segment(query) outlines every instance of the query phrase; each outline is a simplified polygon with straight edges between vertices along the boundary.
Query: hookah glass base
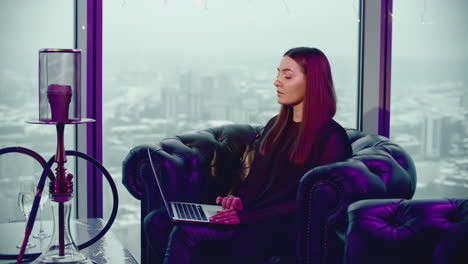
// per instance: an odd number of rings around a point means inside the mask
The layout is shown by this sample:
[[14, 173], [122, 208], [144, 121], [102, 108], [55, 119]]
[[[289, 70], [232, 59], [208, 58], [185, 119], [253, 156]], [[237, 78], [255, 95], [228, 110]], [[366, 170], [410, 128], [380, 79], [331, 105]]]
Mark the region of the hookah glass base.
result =
[[70, 223], [71, 201], [69, 200], [62, 202], [53, 201], [52, 206], [54, 221], [53, 235], [49, 245], [46, 249], [33, 263], [38, 264], [66, 263], [69, 264], [94, 264], [91, 260], [81, 253], [73, 240], [71, 235], [69, 221]]
[[38, 263], [43, 264], [56, 264], [60, 263], [73, 264], [95, 264], [95, 263], [83, 255], [81, 254], [76, 255], [68, 254], [63, 255], [65, 256], [60, 256], [57, 248], [57, 252], [55, 254], [52, 252], [48, 252], [51, 254], [44, 255], [46, 254], [42, 254], [38, 259], [33, 262], [34, 264]]

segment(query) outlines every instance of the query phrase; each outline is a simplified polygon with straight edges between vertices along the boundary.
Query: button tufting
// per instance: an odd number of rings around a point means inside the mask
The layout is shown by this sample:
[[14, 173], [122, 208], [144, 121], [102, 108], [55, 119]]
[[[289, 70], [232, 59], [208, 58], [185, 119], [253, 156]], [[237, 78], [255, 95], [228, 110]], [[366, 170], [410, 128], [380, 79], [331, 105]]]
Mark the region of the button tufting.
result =
[[447, 218], [450, 222], [459, 222], [461, 220], [459, 216], [458, 215], [457, 211], [453, 210], [448, 213]]
[[394, 216], [392, 217], [391, 217], [387, 219], [386, 220], [389, 225], [395, 227], [401, 226], [402, 225], [401, 220]]

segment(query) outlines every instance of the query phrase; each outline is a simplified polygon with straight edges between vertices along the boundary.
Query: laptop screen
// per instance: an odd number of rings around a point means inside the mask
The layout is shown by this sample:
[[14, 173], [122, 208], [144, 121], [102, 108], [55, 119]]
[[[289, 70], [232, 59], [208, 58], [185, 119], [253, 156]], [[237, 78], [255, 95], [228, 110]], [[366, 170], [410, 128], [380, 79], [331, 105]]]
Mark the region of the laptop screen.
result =
[[151, 154], [149, 149], [147, 149], [149, 161], [150, 161], [151, 168], [157, 184], [163, 201], [165, 206], [168, 213], [172, 216], [172, 210], [170, 210], [170, 208], [167, 202], [162, 188], [158, 177], [156, 171], [152, 158]]

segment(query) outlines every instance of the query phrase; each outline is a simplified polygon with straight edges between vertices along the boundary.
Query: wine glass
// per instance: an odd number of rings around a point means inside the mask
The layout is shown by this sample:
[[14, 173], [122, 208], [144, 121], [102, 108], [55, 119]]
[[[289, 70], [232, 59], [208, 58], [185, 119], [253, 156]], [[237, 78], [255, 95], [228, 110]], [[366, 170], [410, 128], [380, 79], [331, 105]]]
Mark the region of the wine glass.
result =
[[43, 228], [43, 208], [46, 203], [47, 203], [48, 199], [48, 192], [46, 187], [44, 187], [41, 197], [40, 204], [39, 203], [40, 223], [40, 228], [39, 233], [36, 234], [31, 237], [39, 239], [44, 239], [50, 237], [51, 235], [45, 232]]
[[[18, 194], [18, 204], [21, 211], [26, 220], [25, 225], [26, 230], [28, 218], [31, 211], [35, 195], [34, 184], [35, 183], [31, 180], [24, 180], [20, 182], [20, 191]], [[26, 249], [35, 247], [36, 245], [30, 242], [26, 245]], [[18, 244], [16, 248], [21, 248], [22, 244]]]

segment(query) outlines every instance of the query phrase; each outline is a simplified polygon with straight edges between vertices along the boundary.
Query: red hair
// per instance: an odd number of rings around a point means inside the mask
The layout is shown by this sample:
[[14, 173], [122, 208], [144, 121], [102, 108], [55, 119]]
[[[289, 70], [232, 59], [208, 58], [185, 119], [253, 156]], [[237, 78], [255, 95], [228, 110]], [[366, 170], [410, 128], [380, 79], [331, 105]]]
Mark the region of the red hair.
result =
[[[323, 52], [316, 48], [299, 47], [288, 50], [283, 56], [287, 56], [291, 58], [300, 65], [306, 78], [306, 88], [303, 106], [303, 112], [299, 135], [295, 140], [289, 159], [296, 165], [302, 166], [309, 157], [318, 135], [318, 131], [323, 123], [333, 118], [336, 112], [336, 99], [332, 77], [329, 61]], [[280, 112], [276, 120], [271, 129], [270, 128], [260, 146], [260, 151], [264, 156], [279, 139], [285, 127], [292, 119], [293, 110], [291, 106], [282, 105]]]

